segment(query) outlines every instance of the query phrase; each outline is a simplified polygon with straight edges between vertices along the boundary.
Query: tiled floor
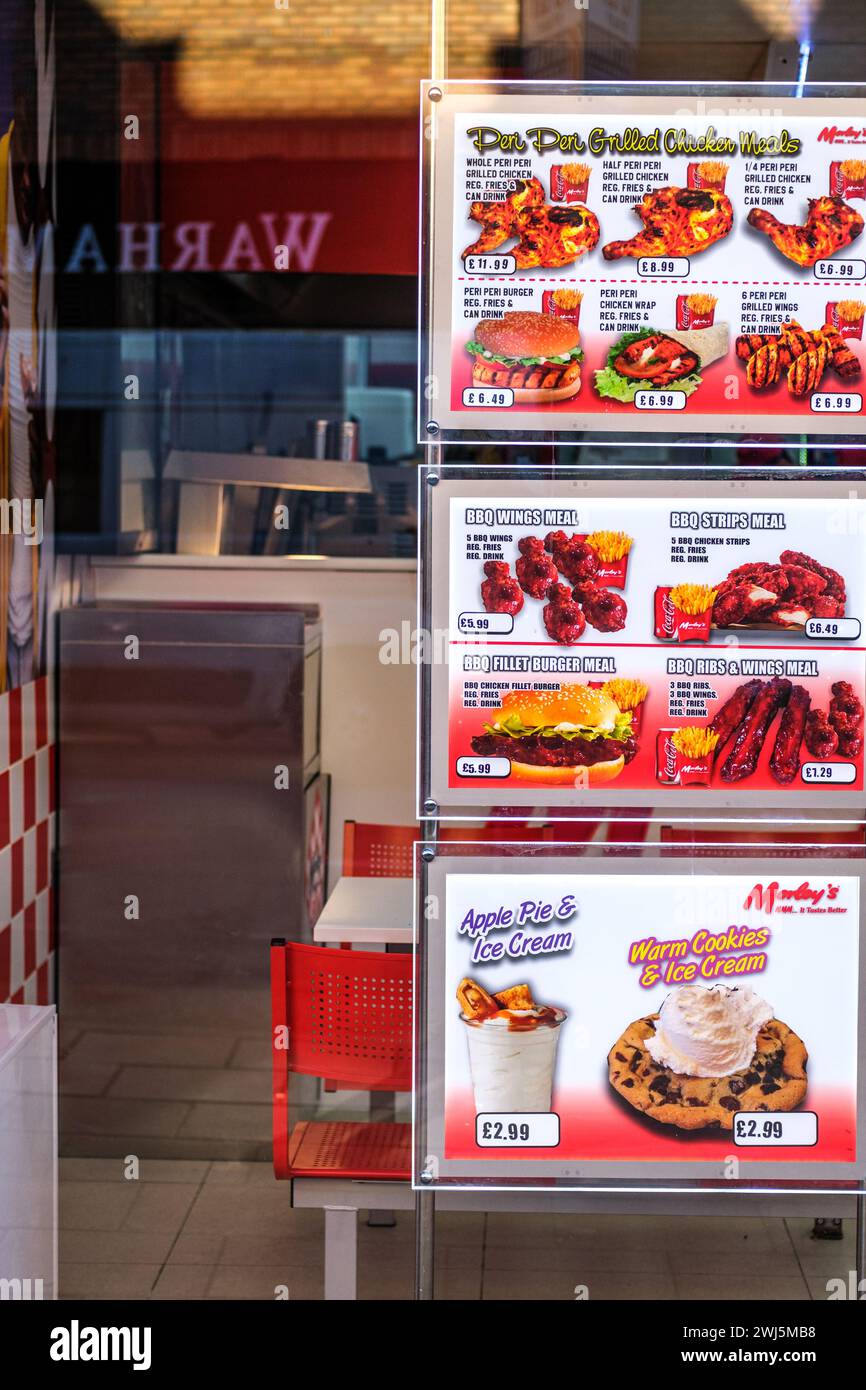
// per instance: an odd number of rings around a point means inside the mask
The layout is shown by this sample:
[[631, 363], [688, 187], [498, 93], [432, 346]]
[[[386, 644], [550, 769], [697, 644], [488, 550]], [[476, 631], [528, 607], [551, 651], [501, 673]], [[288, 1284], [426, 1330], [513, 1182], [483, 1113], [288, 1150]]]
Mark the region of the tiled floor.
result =
[[[129, 1180], [117, 1159], [66, 1158], [61, 1163], [61, 1297], [91, 1299], [274, 1299], [276, 1289], [285, 1287], [291, 1299], [321, 1299], [323, 1294], [323, 1214], [289, 1208], [286, 1184], [276, 1183], [268, 1163], [142, 1160], [138, 1179]], [[828, 1278], [847, 1278], [854, 1263], [853, 1222], [846, 1222], [843, 1242], [813, 1241], [809, 1219], [617, 1217], [440, 1213], [437, 1219], [437, 1297], [444, 1299], [546, 1300], [654, 1298], [748, 1299], [826, 1299]], [[396, 1228], [359, 1226], [359, 1297], [366, 1299], [406, 1299], [412, 1296], [414, 1247], [412, 1216], [400, 1214]], [[525, 1263], [514, 1255], [532, 1249], [533, 1280], [525, 1279]]]

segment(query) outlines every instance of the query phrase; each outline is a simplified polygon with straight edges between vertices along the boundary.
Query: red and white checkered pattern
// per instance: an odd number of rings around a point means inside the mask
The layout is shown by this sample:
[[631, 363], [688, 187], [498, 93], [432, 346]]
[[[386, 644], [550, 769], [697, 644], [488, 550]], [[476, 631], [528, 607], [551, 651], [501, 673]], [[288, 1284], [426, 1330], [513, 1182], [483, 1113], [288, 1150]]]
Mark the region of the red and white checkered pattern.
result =
[[51, 871], [56, 831], [56, 795], [54, 722], [50, 679], [44, 677], [0, 696], [0, 1002], [44, 1004], [54, 1001], [54, 919]]

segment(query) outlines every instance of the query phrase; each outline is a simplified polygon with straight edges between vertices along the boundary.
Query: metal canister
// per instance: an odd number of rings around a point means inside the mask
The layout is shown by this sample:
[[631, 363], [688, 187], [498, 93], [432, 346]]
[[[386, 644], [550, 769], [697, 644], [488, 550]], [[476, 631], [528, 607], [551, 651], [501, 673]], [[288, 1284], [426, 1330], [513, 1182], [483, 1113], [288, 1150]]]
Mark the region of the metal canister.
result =
[[343, 461], [354, 461], [358, 459], [359, 436], [358, 422], [354, 420], [345, 420], [340, 423], [339, 440], [339, 459]]
[[328, 419], [312, 419], [308, 422], [309, 456], [315, 459], [327, 459], [327, 441], [329, 423]]

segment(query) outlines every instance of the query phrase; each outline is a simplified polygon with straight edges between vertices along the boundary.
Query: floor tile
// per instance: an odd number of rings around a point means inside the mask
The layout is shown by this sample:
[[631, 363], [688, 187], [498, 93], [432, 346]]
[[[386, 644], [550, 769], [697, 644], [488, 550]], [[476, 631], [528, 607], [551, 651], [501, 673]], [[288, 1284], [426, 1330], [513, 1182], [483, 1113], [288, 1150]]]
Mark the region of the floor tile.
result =
[[[850, 1301], [857, 1287], [856, 1273], [846, 1270], [828, 1274], [815, 1274], [810, 1272], [806, 1274], [806, 1282], [813, 1299], [817, 1301], [830, 1301], [832, 1295], [834, 1301]], [[866, 1280], [859, 1291], [858, 1301], [866, 1301]], [[835, 1280], [842, 1279], [841, 1285]]]
[[[249, 1139], [270, 1145], [272, 1140], [272, 1112], [269, 1104], [228, 1104], [195, 1103], [184, 1107], [185, 1114], [177, 1131], [179, 1137], [211, 1137], [229, 1139]], [[176, 1104], [173, 1102], [139, 1102], [139, 1104]]]
[[188, 1034], [126, 1034], [122, 1032], [103, 1032], [91, 1030], [85, 1032], [69, 1050], [69, 1056], [79, 1061], [120, 1065], [139, 1065], [172, 1066], [180, 1062], [188, 1066], [222, 1067], [227, 1065], [236, 1041], [219, 1034], [192, 1032]]
[[141, 1300], [149, 1298], [151, 1290], [160, 1273], [160, 1265], [156, 1263], [146, 1264], [88, 1263], [64, 1262], [60, 1269], [60, 1299], [98, 1300], [127, 1299]]
[[139, 1183], [134, 1185], [137, 1189], [134, 1202], [122, 1223], [122, 1229], [130, 1231], [155, 1231], [175, 1234], [180, 1231], [199, 1190], [195, 1184], [175, 1183]]
[[288, 1289], [289, 1300], [303, 1301], [313, 1299], [322, 1299], [324, 1286], [322, 1272], [315, 1270], [310, 1270], [278, 1264], [271, 1266], [239, 1266], [221, 1265], [215, 1269], [207, 1295], [209, 1299], [258, 1299], [274, 1301], [277, 1286], [285, 1285]]
[[178, 1133], [189, 1114], [190, 1106], [183, 1102], [113, 1099], [109, 1097], [91, 1098], [61, 1098], [61, 1130], [71, 1135], [144, 1136], [172, 1136]]
[[61, 1230], [111, 1231], [119, 1229], [136, 1200], [135, 1184], [111, 1182], [74, 1182], [66, 1181], [61, 1184], [59, 1204], [59, 1226]]
[[214, 1266], [209, 1264], [168, 1265], [163, 1268], [150, 1295], [153, 1300], [200, 1300], [205, 1298], [214, 1273]]
[[222, 1068], [169, 1066], [165, 1067], [141, 1066], [126, 1066], [117, 1071], [108, 1092], [111, 1097], [139, 1099], [177, 1100], [270, 1105], [272, 1082], [270, 1072]]
[[253, 1068], [264, 1069], [270, 1074], [272, 1063], [272, 1052], [269, 1038], [256, 1038], [240, 1038], [233, 1051], [228, 1064], [232, 1068]]
[[536, 1301], [583, 1301], [585, 1288], [590, 1301], [617, 1299], [671, 1299], [675, 1297], [673, 1276], [664, 1273], [644, 1274], [629, 1272], [621, 1274], [601, 1271], [587, 1274], [582, 1278], [564, 1270], [560, 1271], [552, 1270], [542, 1265], [533, 1268], [530, 1278], [513, 1270], [485, 1269], [483, 1280], [483, 1300], [509, 1301], [517, 1298]]
[[783, 1277], [775, 1278], [750, 1274], [748, 1263], [744, 1261], [741, 1273], [728, 1275], [704, 1273], [675, 1275], [676, 1298], [704, 1300], [745, 1300], [754, 1301], [758, 1307], [772, 1301], [809, 1300], [810, 1296], [806, 1281], [800, 1276]]
[[[127, 1167], [125, 1158], [60, 1157], [60, 1181], [130, 1182], [126, 1176]], [[137, 1180], [149, 1183], [174, 1182], [199, 1184], [205, 1179], [211, 1165], [209, 1160], [181, 1160], [141, 1159], [139, 1166], [139, 1175]]]
[[88, 1231], [74, 1230], [61, 1233], [60, 1244], [60, 1256], [61, 1268], [67, 1264], [97, 1264], [130, 1265], [156, 1263], [162, 1264], [166, 1259], [172, 1244], [173, 1233], [124, 1231]]

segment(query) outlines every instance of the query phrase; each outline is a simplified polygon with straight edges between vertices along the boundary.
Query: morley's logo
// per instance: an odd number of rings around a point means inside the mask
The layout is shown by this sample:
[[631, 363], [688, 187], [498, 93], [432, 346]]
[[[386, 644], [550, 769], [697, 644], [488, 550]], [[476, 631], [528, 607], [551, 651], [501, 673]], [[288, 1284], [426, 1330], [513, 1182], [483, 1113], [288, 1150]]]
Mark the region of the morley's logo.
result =
[[134, 1370], [149, 1370], [151, 1365], [151, 1327], [107, 1327], [81, 1326], [77, 1319], [73, 1319], [69, 1327], [56, 1326], [51, 1333], [50, 1357], [56, 1361], [121, 1361], [132, 1362]]
[[[767, 884], [756, 884], [746, 898], [744, 905], [745, 910], [753, 909], [770, 914], [776, 911], [776, 903], [806, 905], [806, 909], [815, 908], [823, 901], [832, 901], [838, 897], [839, 886], [830, 884], [820, 888], [813, 888], [808, 881], [801, 883], [796, 889], [781, 888], [777, 880]], [[793, 910], [789, 907], [780, 910]]]
[[857, 128], [850, 126], [843, 128], [832, 126], [822, 128], [817, 138], [819, 142], [835, 144], [861, 144], [866, 143], [866, 127]]

